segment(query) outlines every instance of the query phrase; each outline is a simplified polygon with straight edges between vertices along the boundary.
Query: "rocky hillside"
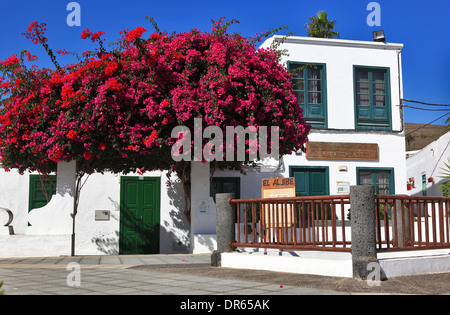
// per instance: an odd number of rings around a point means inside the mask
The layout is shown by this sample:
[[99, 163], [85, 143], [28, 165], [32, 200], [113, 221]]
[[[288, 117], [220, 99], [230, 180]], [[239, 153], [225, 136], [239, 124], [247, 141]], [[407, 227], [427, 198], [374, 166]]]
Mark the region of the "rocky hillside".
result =
[[436, 140], [445, 133], [449, 131], [448, 127], [445, 125], [429, 125], [414, 123], [405, 123], [406, 131], [405, 133], [406, 149], [408, 151], [420, 150], [432, 142]]

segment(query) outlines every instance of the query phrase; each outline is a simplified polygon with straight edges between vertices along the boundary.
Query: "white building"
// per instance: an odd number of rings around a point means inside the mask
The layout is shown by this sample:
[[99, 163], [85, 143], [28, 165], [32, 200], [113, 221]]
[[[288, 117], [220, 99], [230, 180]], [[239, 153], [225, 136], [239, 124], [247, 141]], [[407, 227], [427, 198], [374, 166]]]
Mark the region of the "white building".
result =
[[444, 163], [449, 164], [450, 152], [450, 132], [448, 132], [435, 141], [418, 151], [412, 152], [408, 152], [406, 162], [408, 189], [408, 195], [415, 196], [443, 196], [442, 191], [441, 184], [449, 180], [443, 177], [448, 170]]
[[[287, 156], [283, 158], [285, 169], [283, 176], [296, 176], [296, 184], [305, 183], [305, 188], [298, 186], [298, 191], [308, 195], [319, 194], [336, 194], [345, 191], [349, 184], [372, 184], [376, 186], [376, 194], [402, 194], [406, 192], [404, 155], [405, 149], [403, 115], [400, 101], [402, 97], [401, 56], [402, 44], [299, 37], [291, 37], [286, 39], [279, 49], [287, 49], [289, 55], [282, 59], [289, 69], [299, 69], [298, 74], [294, 80], [297, 95], [307, 121], [315, 127], [310, 134], [307, 154]], [[275, 36], [263, 43], [264, 47], [270, 46], [274, 40], [280, 40], [282, 36]], [[320, 188], [316, 182], [319, 178], [324, 181]]]
[[[239, 198], [261, 198], [261, 179], [269, 177], [295, 177], [297, 195], [317, 195], [347, 193], [350, 185], [373, 184], [378, 194], [406, 194], [405, 146], [402, 109], [399, 105], [402, 96], [401, 61], [402, 44], [296, 37], [289, 37], [279, 48], [288, 50], [290, 56], [284, 56], [282, 61], [291, 70], [295, 71], [294, 88], [307, 121], [313, 124], [314, 128], [309, 137], [308, 152], [283, 157], [278, 164], [262, 166], [263, 171], [253, 170], [244, 175], [236, 172], [216, 172], [214, 180], [209, 186], [209, 165], [198, 162], [192, 164], [192, 225], [188, 224], [184, 217], [184, 199], [181, 186], [178, 182], [168, 188], [166, 172], [146, 173], [143, 177], [132, 175], [93, 174], [82, 189], [75, 227], [75, 255], [199, 252], [214, 251], [216, 225], [215, 208], [212, 196], [218, 192], [234, 192]], [[0, 256], [37, 256], [70, 255], [73, 230], [72, 210], [74, 185], [74, 163], [59, 164], [58, 178], [50, 178], [57, 184], [55, 189], [47, 180], [47, 191], [56, 192], [47, 205], [41, 208], [47, 201], [38, 176], [34, 174], [18, 175], [15, 171], [8, 173], [0, 171], [0, 207], [10, 209], [14, 219], [8, 226], [3, 226], [9, 219], [8, 213], [0, 208]], [[266, 48], [282, 36], [273, 36], [261, 46]], [[16, 233], [10, 236], [11, 225]]]

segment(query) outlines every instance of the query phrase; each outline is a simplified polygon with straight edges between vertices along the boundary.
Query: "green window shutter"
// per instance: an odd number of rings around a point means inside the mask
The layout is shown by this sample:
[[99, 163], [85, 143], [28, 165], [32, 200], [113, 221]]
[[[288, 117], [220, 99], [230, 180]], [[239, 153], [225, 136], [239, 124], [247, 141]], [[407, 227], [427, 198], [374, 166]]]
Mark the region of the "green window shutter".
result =
[[390, 97], [389, 68], [363, 67], [355, 66], [354, 71], [355, 107], [356, 129], [391, 129], [391, 120], [390, 116], [391, 110]]
[[295, 178], [295, 188], [296, 196], [314, 196], [329, 195], [329, 172], [328, 167], [317, 167], [295, 166], [290, 166], [289, 170], [290, 176]]
[[293, 74], [292, 83], [293, 89], [299, 103], [299, 105], [303, 111], [303, 118], [315, 128], [327, 128], [327, 116], [326, 93], [326, 73], [325, 64], [310, 64], [294, 62], [288, 62], [288, 70]]

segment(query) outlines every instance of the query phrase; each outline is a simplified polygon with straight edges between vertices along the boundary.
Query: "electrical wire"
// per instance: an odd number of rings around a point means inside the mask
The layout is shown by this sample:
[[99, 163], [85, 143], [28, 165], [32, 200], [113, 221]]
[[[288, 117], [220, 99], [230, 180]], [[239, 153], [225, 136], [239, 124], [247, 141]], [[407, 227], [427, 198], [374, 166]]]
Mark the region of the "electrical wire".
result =
[[450, 112], [447, 113], [430, 122], [412, 131], [407, 133], [406, 135], [412, 134], [413, 133], [425, 127], [442, 118], [450, 114]]
[[447, 113], [420, 127], [410, 132], [406, 133], [406, 135], [409, 135], [425, 127], [450, 114], [450, 110], [449, 108], [441, 109], [436, 109], [424, 108], [408, 105], [404, 105], [403, 102], [409, 102], [430, 106], [450, 107], [450, 104], [437, 104], [418, 101], [406, 99], [402, 99], [402, 105], [399, 105], [408, 108], [427, 111], [447, 111]]
[[424, 102], [412, 100], [406, 99], [402, 99], [402, 101], [410, 102], [415, 103], [421, 104], [429, 106], [437, 106], [450, 107], [450, 104], [436, 104]]
[[450, 108], [440, 109], [433, 109], [423, 108], [407, 105], [402, 105], [403, 107], [415, 109], [429, 111], [450, 111]]

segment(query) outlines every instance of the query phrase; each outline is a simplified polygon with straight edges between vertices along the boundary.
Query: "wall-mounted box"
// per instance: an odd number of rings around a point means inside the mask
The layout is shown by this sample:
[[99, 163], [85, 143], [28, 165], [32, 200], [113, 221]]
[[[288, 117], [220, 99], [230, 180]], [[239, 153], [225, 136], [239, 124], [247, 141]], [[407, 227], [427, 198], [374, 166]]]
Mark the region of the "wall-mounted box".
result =
[[110, 219], [110, 211], [108, 210], [95, 210], [95, 221], [109, 221]]
[[338, 168], [340, 172], [347, 172], [348, 170], [347, 166], [345, 165], [339, 165]]

